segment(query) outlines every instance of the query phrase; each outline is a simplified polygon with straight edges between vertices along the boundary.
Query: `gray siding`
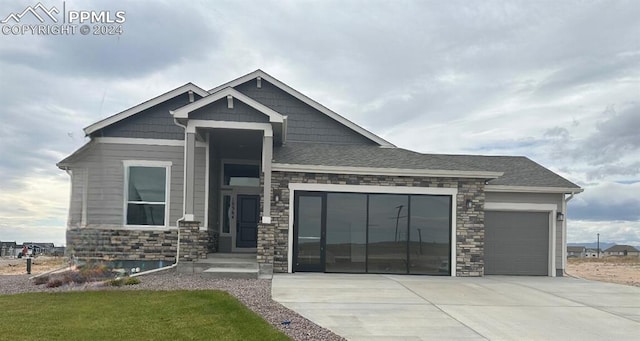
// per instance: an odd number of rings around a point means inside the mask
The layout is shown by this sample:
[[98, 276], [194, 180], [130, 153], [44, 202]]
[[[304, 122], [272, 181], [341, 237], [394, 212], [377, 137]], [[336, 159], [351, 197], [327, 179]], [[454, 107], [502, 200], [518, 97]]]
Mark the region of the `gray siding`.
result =
[[[518, 203], [552, 204], [556, 204], [558, 213], [562, 211], [563, 194], [535, 193], [509, 193], [487, 192], [486, 195], [486, 202]], [[556, 269], [562, 269], [563, 259], [563, 245], [562, 241], [563, 231], [563, 224], [560, 222], [556, 222], [555, 251], [556, 256], [555, 259]]]
[[[174, 124], [173, 119], [169, 112], [185, 105], [189, 103], [189, 97], [187, 92], [164, 102], [111, 125], [92, 134], [95, 137], [101, 136], [108, 137], [142, 138], [161, 139], [167, 139], [184, 140], [184, 129]], [[199, 96], [194, 94], [195, 98], [199, 98]]]
[[367, 144], [371, 145], [375, 143], [299, 100], [263, 79], [262, 81], [261, 88], [257, 88], [255, 79], [254, 79], [235, 87], [235, 89], [252, 98], [281, 114], [288, 116], [287, 140], [294, 142], [314, 142], [331, 143], [354, 144]]
[[85, 186], [85, 180], [87, 172], [85, 168], [75, 168], [72, 172], [70, 180], [71, 184], [71, 194], [69, 206], [69, 213], [67, 227], [78, 227], [81, 225], [82, 215], [82, 206], [83, 202], [82, 198], [83, 194], [83, 190]]
[[199, 119], [225, 121], [254, 122], [265, 123], [269, 122], [268, 116], [260, 112], [237, 99], [234, 99], [233, 104], [233, 108], [228, 108], [227, 99], [223, 98], [194, 111], [189, 114], [190, 119]]
[[[70, 167], [73, 173], [72, 184], [80, 184], [81, 178], [76, 179], [75, 174], [78, 169], [86, 169], [88, 173], [87, 204], [87, 227], [122, 227], [124, 218], [124, 169], [123, 160], [143, 160], [166, 161], [172, 162], [171, 171], [171, 183], [168, 221], [170, 226], [175, 226], [176, 220], [182, 217], [183, 199], [184, 155], [184, 147], [180, 146], [135, 145], [103, 143], [95, 143], [86, 150], [82, 157]], [[196, 149], [195, 204], [195, 216], [198, 221], [204, 222], [205, 171], [206, 161], [205, 148], [200, 147]], [[76, 205], [71, 211], [70, 224], [79, 221]], [[74, 190], [74, 197], [70, 200], [75, 203], [78, 199]]]

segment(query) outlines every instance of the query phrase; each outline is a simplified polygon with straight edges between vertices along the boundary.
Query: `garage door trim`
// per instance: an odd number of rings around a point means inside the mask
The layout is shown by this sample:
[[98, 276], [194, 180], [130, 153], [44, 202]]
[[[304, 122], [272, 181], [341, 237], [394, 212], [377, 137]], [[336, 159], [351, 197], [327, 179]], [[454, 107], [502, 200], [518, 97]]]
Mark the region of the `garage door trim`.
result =
[[556, 253], [555, 251], [556, 219], [557, 206], [553, 204], [516, 203], [487, 202], [485, 205], [485, 211], [509, 211], [532, 212], [548, 212], [549, 216], [549, 247], [548, 276], [552, 277], [556, 277], [555, 264], [555, 257]]

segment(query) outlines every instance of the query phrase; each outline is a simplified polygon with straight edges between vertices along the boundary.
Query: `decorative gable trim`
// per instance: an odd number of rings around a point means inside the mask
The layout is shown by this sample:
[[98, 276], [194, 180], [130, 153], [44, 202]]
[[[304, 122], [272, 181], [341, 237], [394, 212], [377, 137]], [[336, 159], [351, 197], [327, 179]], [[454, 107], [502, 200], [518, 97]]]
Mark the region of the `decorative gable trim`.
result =
[[184, 85], [163, 94], [126, 110], [102, 120], [95, 123], [85, 128], [84, 129], [85, 135], [89, 135], [110, 125], [132, 116], [136, 114], [182, 94], [186, 92], [192, 92], [204, 97], [210, 94], [208, 92], [192, 83], [188, 83]]
[[282, 115], [275, 111], [249, 97], [230, 87], [226, 87], [195, 102], [184, 106], [170, 112], [174, 118], [188, 118], [189, 113], [221, 99], [226, 98], [233, 108], [232, 99], [235, 98], [264, 114], [269, 117], [269, 121], [273, 123], [283, 123], [286, 118]]
[[381, 146], [394, 147], [394, 145], [345, 118], [287, 85], [259, 69], [258, 70], [219, 86], [209, 90], [210, 93], [214, 93], [228, 87], [234, 87], [244, 83], [253, 79], [257, 79], [258, 87], [261, 87], [261, 82], [263, 79], [273, 84], [282, 90], [301, 101], [347, 127]]

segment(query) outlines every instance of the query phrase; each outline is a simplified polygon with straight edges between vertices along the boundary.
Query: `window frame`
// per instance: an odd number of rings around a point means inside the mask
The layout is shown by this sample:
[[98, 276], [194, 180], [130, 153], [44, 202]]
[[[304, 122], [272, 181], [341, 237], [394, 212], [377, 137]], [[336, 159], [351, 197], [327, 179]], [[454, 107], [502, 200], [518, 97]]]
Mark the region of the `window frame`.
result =
[[[171, 177], [171, 170], [172, 162], [168, 161], [140, 160], [123, 160], [124, 176], [123, 201], [123, 226], [129, 228], [155, 228], [162, 227], [166, 228], [170, 226], [170, 221], [169, 217], [170, 207]], [[144, 225], [128, 224], [127, 218], [128, 214], [129, 194], [129, 171], [131, 167], [140, 167], [161, 168], [165, 168], [165, 199], [164, 203], [165, 207], [164, 212], [164, 225]], [[151, 204], [159, 204], [154, 202]], [[134, 203], [141, 203], [139, 202], [131, 202]]]
[[263, 171], [262, 167], [259, 161], [255, 160], [245, 159], [222, 159], [221, 162], [219, 179], [220, 183], [220, 188], [223, 189], [244, 188], [251, 189], [258, 188], [262, 188], [262, 183], [257, 186], [248, 186], [226, 185], [225, 182], [225, 175], [224, 173], [225, 165], [239, 165], [258, 166], [258, 177], [261, 178]]

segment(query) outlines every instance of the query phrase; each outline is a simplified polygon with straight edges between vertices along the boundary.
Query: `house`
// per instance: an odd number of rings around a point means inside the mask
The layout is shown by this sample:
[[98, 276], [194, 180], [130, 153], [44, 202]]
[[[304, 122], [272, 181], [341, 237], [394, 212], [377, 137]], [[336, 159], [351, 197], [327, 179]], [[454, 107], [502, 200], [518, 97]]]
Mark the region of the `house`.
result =
[[48, 255], [53, 254], [54, 248], [54, 244], [52, 243], [30, 242], [24, 242], [23, 245], [27, 247], [30, 252], [30, 254], [37, 255]]
[[587, 248], [585, 252], [585, 258], [598, 258], [604, 255], [601, 249], [595, 248]]
[[0, 242], [0, 257], [14, 256], [16, 255], [16, 251], [17, 245], [15, 241], [13, 242]]
[[606, 256], [640, 256], [640, 251], [634, 247], [629, 245], [615, 245], [603, 251]]
[[258, 70], [207, 91], [190, 82], [84, 128], [89, 142], [56, 165], [71, 176], [71, 194], [67, 235], [67, 252], [81, 258], [175, 261], [177, 255], [182, 266], [206, 257], [210, 253], [254, 253], [261, 273], [301, 271], [479, 276], [494, 274], [561, 276], [565, 267], [567, 201], [583, 189], [526, 157], [426, 154], [402, 149], [352, 122], [263, 71]]
[[586, 247], [582, 246], [567, 246], [567, 258], [585, 258], [586, 256]]

